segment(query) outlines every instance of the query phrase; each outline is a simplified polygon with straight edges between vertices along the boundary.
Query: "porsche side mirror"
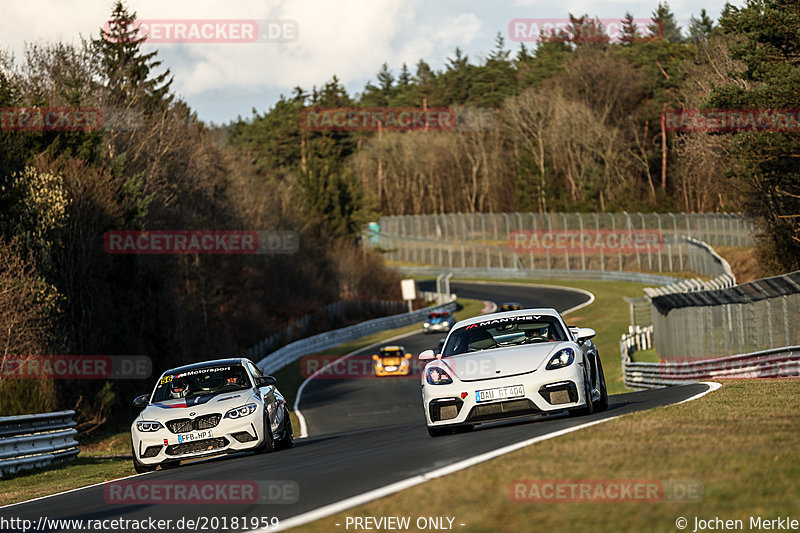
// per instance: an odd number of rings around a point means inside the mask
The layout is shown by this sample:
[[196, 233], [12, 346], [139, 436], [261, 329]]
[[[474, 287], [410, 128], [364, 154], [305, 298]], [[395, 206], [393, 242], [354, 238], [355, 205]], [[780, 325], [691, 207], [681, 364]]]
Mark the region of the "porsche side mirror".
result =
[[372, 359], [376, 361], [380, 360], [380, 359], [379, 355], [375, 354], [373, 356], [372, 354]]
[[410, 359], [414, 356], [410, 353], [406, 353], [404, 357], [406, 358], [404, 359]]
[[433, 360], [435, 358], [434, 351], [430, 349], [426, 350], [425, 350], [419, 354], [418, 359], [421, 361], [429, 360]]
[[578, 342], [583, 342], [596, 336], [596, 330], [589, 328], [578, 328], [576, 335]]
[[149, 396], [148, 394], [144, 394], [137, 397], [133, 400], [133, 405], [139, 407], [144, 407], [148, 405], [149, 401]]

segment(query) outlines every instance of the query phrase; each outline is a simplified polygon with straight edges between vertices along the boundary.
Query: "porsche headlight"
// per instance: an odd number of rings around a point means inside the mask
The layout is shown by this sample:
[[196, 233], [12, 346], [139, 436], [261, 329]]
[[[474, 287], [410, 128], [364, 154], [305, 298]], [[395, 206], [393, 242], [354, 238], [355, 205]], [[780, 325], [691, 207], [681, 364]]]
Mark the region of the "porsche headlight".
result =
[[241, 407], [229, 410], [225, 415], [225, 418], [236, 419], [252, 414], [257, 408], [256, 404], [252, 403]]
[[430, 325], [430, 323], [429, 322], [425, 322], [423, 325], [423, 327], [429, 327]]
[[426, 375], [426, 380], [428, 384], [435, 385], [444, 385], [452, 383], [452, 379], [446, 371], [438, 367], [432, 367], [427, 370]]
[[154, 432], [159, 430], [163, 428], [163, 426], [160, 422], [154, 421], [138, 421], [137, 424], [137, 429], [142, 432]]
[[552, 356], [546, 367], [547, 370], [551, 370], [565, 367], [570, 365], [574, 360], [574, 349], [567, 347], [560, 350]]
[[449, 322], [448, 321], [444, 321], [440, 324], [444, 327], [448, 327], [449, 326]]

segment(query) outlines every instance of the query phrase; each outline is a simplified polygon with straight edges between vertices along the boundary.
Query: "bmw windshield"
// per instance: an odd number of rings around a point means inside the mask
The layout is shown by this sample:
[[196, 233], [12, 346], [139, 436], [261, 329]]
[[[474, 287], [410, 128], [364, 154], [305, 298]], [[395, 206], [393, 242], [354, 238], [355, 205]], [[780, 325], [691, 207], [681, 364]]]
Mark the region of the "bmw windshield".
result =
[[159, 380], [151, 401], [155, 402], [238, 391], [252, 387], [250, 380], [244, 367], [237, 365], [206, 367], [172, 373], [166, 373]]
[[524, 315], [494, 319], [468, 325], [451, 333], [444, 348], [443, 357], [453, 356], [493, 348], [538, 343], [562, 341], [570, 340], [557, 317], [549, 315]]

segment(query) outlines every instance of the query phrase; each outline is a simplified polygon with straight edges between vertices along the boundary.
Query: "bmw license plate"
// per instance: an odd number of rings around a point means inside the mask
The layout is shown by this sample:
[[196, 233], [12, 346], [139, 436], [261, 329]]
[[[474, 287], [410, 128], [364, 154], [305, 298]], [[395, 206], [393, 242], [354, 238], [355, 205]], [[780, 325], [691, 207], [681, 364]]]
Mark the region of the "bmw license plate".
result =
[[520, 397], [524, 396], [524, 387], [521, 385], [517, 385], [511, 386], [476, 391], [476, 402], [484, 402], [507, 399]]
[[181, 434], [178, 435], [178, 443], [183, 443], [212, 438], [213, 436], [211, 430], [205, 430], [191, 433]]

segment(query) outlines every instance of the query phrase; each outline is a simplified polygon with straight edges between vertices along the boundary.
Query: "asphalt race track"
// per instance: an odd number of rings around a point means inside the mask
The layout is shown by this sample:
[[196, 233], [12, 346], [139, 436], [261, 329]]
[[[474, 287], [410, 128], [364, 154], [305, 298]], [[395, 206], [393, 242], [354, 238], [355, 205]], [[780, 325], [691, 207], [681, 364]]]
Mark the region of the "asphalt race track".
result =
[[[0, 517], [28, 519], [37, 522], [40, 518], [143, 519], [170, 519], [206, 517], [277, 517], [282, 521], [349, 498], [509, 445], [592, 421], [679, 402], [707, 390], [708, 385], [698, 384], [610, 396], [608, 411], [581, 417], [530, 418], [479, 427], [473, 432], [436, 438], [428, 437], [421, 408], [419, 377], [313, 379], [305, 386], [300, 405], [308, 426], [309, 438], [297, 440], [294, 448], [263, 455], [244, 454], [210, 459], [127, 479], [131, 482], [154, 482], [220, 480], [289, 481], [300, 489], [295, 503], [272, 504], [266, 503], [244, 504], [205, 503], [201, 504], [111, 503], [106, 501], [108, 486], [89, 487], [46, 498], [0, 508]], [[588, 296], [565, 289], [452, 283], [451, 290], [464, 297], [498, 302], [514, 301], [530, 307], [543, 306], [564, 310], [586, 302]], [[404, 346], [415, 355], [426, 348], [434, 348], [443, 334], [425, 335], [421, 332], [393, 342]]]

